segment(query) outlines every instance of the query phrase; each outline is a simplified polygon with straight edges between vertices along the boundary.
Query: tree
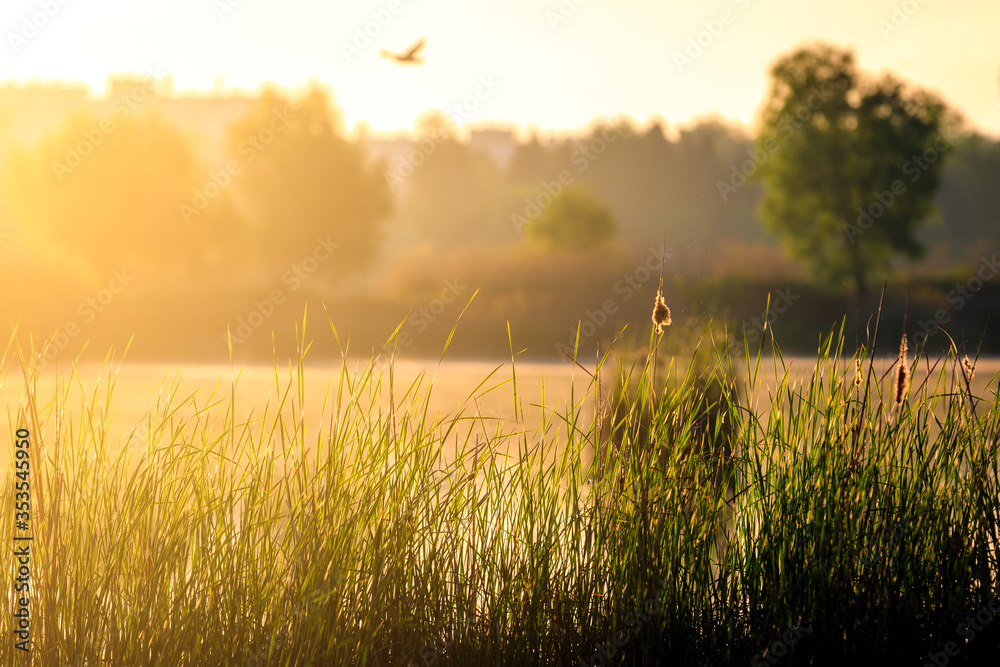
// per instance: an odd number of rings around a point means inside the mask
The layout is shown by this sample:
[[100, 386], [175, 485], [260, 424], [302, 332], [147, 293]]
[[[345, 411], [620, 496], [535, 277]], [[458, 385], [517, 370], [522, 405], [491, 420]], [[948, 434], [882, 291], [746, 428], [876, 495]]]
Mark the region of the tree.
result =
[[490, 159], [472, 149], [457, 137], [447, 116], [439, 112], [429, 112], [418, 119], [416, 126], [416, 140], [409, 155], [389, 165], [391, 178], [405, 180], [403, 203], [400, 217], [403, 230], [415, 244], [444, 249], [479, 243], [495, 243], [513, 236], [513, 229], [499, 213], [499, 174]]
[[187, 225], [177, 207], [187, 205], [211, 182], [208, 171], [201, 165], [187, 137], [152, 112], [127, 113], [125, 107], [106, 118], [88, 112], [70, 118], [62, 129], [47, 137], [34, 149], [15, 149], [10, 156], [5, 184], [13, 215], [24, 234], [55, 261], [73, 268], [91, 280], [105, 280], [109, 270], [148, 268], [165, 269], [182, 267], [188, 271], [205, 259], [226, 239], [232, 236], [237, 222], [223, 189], [215, 188], [215, 203], [195, 222]]
[[748, 175], [756, 171], [766, 188], [758, 212], [765, 225], [780, 236], [793, 256], [805, 261], [821, 280], [835, 285], [849, 279], [859, 297], [867, 293], [871, 276], [888, 272], [892, 258], [900, 253], [915, 259], [923, 252], [915, 232], [933, 210], [933, 195], [938, 186], [944, 155], [950, 145], [941, 133], [950, 118], [943, 103], [930, 94], [909, 87], [888, 75], [876, 80], [858, 72], [852, 52], [823, 44], [800, 49], [779, 59], [771, 70], [772, 84], [762, 115], [763, 127], [752, 156], [740, 168]]
[[300, 97], [292, 98], [272, 90], [265, 91], [253, 109], [230, 129], [230, 149], [233, 159], [241, 168], [238, 184], [241, 201], [253, 226], [255, 240], [263, 254], [262, 260], [279, 270], [301, 260], [321, 239], [340, 246], [336, 258], [324, 265], [324, 273], [340, 276], [365, 268], [374, 257], [381, 241], [381, 226], [391, 211], [390, 192], [379, 165], [370, 161], [361, 144], [347, 140], [341, 115], [322, 88], [312, 85]]
[[589, 249], [613, 238], [616, 231], [616, 224], [609, 208], [580, 185], [567, 185], [542, 211], [537, 220], [526, 228], [530, 238], [555, 247], [575, 249]]
[[562, 170], [570, 167], [569, 160], [569, 150], [564, 142], [554, 142], [543, 144], [537, 134], [533, 134], [527, 142], [519, 143], [509, 164], [503, 176], [508, 186], [514, 188], [526, 185], [533, 185], [551, 178]]
[[974, 133], [956, 144], [942, 176], [941, 188], [936, 200], [944, 224], [934, 226], [924, 234], [926, 242], [935, 246], [936, 255], [955, 261], [965, 261], [970, 253], [980, 249], [989, 252], [1000, 243], [996, 231], [1000, 226], [1000, 190], [995, 186], [1000, 180], [1000, 142]]

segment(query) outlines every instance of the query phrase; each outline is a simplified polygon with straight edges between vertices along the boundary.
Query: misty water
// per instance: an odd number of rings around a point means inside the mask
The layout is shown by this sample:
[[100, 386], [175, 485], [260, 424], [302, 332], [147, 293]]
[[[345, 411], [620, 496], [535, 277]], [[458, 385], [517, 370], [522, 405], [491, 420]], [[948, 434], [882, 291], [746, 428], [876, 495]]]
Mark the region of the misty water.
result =
[[[96, 404], [107, 428], [106, 442], [113, 452], [125, 443], [144, 444], [150, 412], [169, 404], [178, 408], [171, 417], [174, 423], [190, 420], [211, 404], [208, 432], [220, 429], [232, 396], [235, 400], [237, 425], [261, 418], [266, 412], [273, 416], [284, 398], [282, 414], [287, 420], [302, 419], [311, 438], [327, 427], [335, 405], [340, 362], [306, 364], [302, 381], [305, 410], [291, 407], [298, 399], [297, 369], [262, 365], [236, 366], [126, 363], [118, 367], [87, 363], [76, 366], [76, 380], [66, 382], [71, 367], [46, 368], [39, 379], [36, 394], [40, 407], [51, 401], [60, 383], [67, 386], [59, 405], [62, 423], [77, 425], [83, 414]], [[436, 361], [407, 360], [395, 362], [392, 388], [398, 417], [415, 395], [421, 402], [430, 385], [429, 414], [444, 417], [459, 414], [515, 423], [514, 380], [517, 392], [516, 411], [531, 434], [544, 414], [564, 414], [574, 400], [586, 425], [593, 417], [595, 406], [591, 379], [584, 370], [570, 363], [521, 363], [478, 361]], [[738, 372], [743, 405], [749, 404], [759, 415], [769, 411], [777, 379], [784, 371], [770, 359], [762, 360], [755, 395], [747, 398], [747, 371]], [[2, 417], [9, 431], [23, 424], [24, 382], [18, 370], [11, 369], [0, 384], [0, 393], [7, 407]], [[987, 399], [996, 391], [1000, 359], [980, 360], [977, 365], [972, 392]], [[815, 369], [815, 358], [785, 358], [792, 389], [806, 383]], [[373, 411], [389, 409], [388, 365], [381, 368], [382, 384], [371, 404]], [[894, 359], [876, 360], [874, 378], [884, 378]], [[923, 361], [914, 368], [913, 388], [920, 387], [928, 371]], [[352, 376], [357, 379], [364, 362], [347, 362]]]

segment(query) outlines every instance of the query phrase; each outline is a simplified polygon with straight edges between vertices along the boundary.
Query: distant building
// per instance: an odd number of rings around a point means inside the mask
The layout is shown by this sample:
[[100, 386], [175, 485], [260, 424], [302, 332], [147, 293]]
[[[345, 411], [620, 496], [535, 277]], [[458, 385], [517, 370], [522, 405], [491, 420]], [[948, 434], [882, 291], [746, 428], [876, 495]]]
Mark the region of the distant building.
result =
[[256, 100], [251, 95], [190, 93], [173, 94], [173, 81], [168, 76], [158, 82], [147, 76], [127, 74], [109, 77], [105, 93], [96, 98], [88, 86], [62, 83], [32, 82], [25, 84], [8, 82], [0, 84], [0, 142], [30, 145], [36, 144], [45, 136], [59, 130], [74, 112], [89, 112], [101, 119], [121, 120], [123, 110], [154, 110], [193, 138], [196, 147], [210, 158], [220, 157], [227, 144], [229, 127], [245, 115]]
[[491, 129], [471, 129], [469, 145], [475, 151], [481, 153], [490, 159], [499, 170], [506, 171], [512, 161], [517, 149], [517, 145], [513, 130], [503, 129], [489, 128]]
[[[396, 184], [394, 191], [398, 194], [405, 194], [407, 175], [411, 170], [419, 169], [425, 157], [424, 152], [412, 138], [398, 136], [369, 136], [365, 141], [365, 147], [373, 161], [384, 160], [387, 179]], [[517, 149], [514, 133], [509, 129], [471, 129], [468, 145], [473, 151], [481, 154], [491, 161], [500, 171], [505, 171], [511, 162]], [[396, 174], [401, 178], [395, 179]]]
[[106, 95], [95, 104], [103, 115], [113, 113], [112, 106], [120, 100], [135, 99], [136, 93], [149, 92], [149, 101], [142, 101], [143, 108], [152, 108], [180, 130], [193, 138], [197, 147], [210, 158], [221, 156], [227, 147], [229, 127], [247, 114], [256, 100], [253, 96], [219, 92], [207, 93], [174, 93], [172, 77], [166, 76], [158, 85], [152, 86], [149, 77], [128, 75], [109, 78]]
[[32, 83], [22, 84], [8, 81], [0, 84], [0, 141], [28, 145], [34, 145], [47, 134], [58, 130], [73, 113], [87, 110], [90, 105], [89, 88], [82, 85]]
[[[90, 111], [99, 119], [121, 120], [124, 110], [153, 110], [194, 139], [195, 146], [209, 160], [221, 159], [228, 144], [230, 127], [247, 114], [256, 100], [256, 95], [228, 93], [218, 88], [211, 92], [175, 93], [173, 79], [168, 74], [159, 80], [144, 74], [117, 74], [109, 77], [104, 94], [96, 97], [87, 85], [58, 82], [0, 83], [0, 143], [36, 144], [45, 136], [59, 130], [73, 113]], [[479, 128], [470, 130], [469, 147], [487, 158], [502, 171], [508, 168], [518, 148], [513, 130], [497, 128]], [[364, 140], [370, 156], [376, 160], [384, 160], [387, 172], [397, 173], [404, 163], [419, 169], [420, 157], [411, 158], [419, 149], [411, 138], [404, 136], [370, 136]]]
[[401, 161], [406, 161], [416, 148], [414, 143], [411, 139], [403, 137], [386, 137], [370, 136], [365, 139], [365, 146], [371, 159], [375, 161], [383, 160], [387, 169], [396, 170]]
[[228, 135], [231, 125], [245, 116], [255, 102], [254, 98], [234, 96], [204, 97], [187, 96], [167, 98], [158, 101], [158, 108], [165, 118], [174, 123], [178, 128], [194, 137], [200, 145], [210, 149], [224, 150], [229, 139]]

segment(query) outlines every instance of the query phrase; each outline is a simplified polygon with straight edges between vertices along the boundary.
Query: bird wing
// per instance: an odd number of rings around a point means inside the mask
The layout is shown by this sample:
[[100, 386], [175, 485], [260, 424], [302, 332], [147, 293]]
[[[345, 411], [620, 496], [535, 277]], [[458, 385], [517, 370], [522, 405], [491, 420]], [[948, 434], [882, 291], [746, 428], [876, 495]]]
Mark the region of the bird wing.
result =
[[411, 46], [407, 51], [401, 54], [402, 58], [409, 59], [415, 58], [418, 53], [423, 49], [426, 44], [426, 38], [421, 37], [418, 41]]

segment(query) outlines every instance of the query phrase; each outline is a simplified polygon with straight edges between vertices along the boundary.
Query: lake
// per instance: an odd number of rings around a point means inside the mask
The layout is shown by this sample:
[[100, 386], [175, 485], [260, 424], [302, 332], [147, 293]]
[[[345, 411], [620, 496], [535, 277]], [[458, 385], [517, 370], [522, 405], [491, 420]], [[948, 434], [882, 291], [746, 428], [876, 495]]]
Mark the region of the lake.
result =
[[[62, 418], [74, 424], [95, 405], [106, 409], [109, 443], [114, 451], [137, 428], [141, 437], [151, 407], [194, 397], [182, 404], [176, 418], [191, 418], [207, 405], [223, 401], [215, 410], [220, 422], [231, 393], [235, 398], [238, 423], [262, 414], [266, 405], [272, 414], [290, 385], [289, 399], [296, 396], [299, 387], [290, 380], [290, 368], [276, 368], [262, 365], [238, 367], [190, 364], [174, 365], [124, 362], [120, 367], [86, 363], [77, 366], [76, 378], [61, 394], [59, 409]], [[518, 412], [531, 430], [546, 412], [563, 412], [573, 396], [579, 403], [584, 420], [594, 415], [594, 397], [587, 393], [592, 380], [584, 370], [569, 362], [556, 364], [465, 361], [407, 360], [395, 363], [393, 384], [397, 412], [413, 394], [406, 391], [420, 378], [420, 397], [432, 381], [433, 387], [428, 402], [431, 412], [449, 416], [461, 410], [468, 415], [480, 414], [493, 418], [510, 419], [516, 413], [511, 380], [516, 368]], [[283, 412], [287, 419], [302, 417], [312, 434], [330, 412], [328, 392], [335, 393], [340, 363], [318, 364], [305, 365], [302, 381], [306, 409], [294, 414], [287, 400]], [[0, 386], [0, 393], [7, 407], [2, 417], [10, 434], [13, 430], [12, 420], [19, 422], [26, 395], [19, 369], [9, 366]], [[782, 372], [780, 364], [776, 375], [773, 359], [765, 359], [761, 365], [757, 398], [749, 403], [761, 414], [770, 406], [769, 392]], [[981, 396], [996, 392], [1000, 358], [979, 361], [972, 389]], [[42, 406], [53, 399], [58, 382], [71, 370], [65, 367], [44, 369], [37, 383], [37, 395]], [[786, 358], [791, 384], [807, 382], [815, 364], [815, 358]], [[389, 410], [388, 366], [382, 369], [382, 386], [372, 392], [371, 410]], [[914, 371], [913, 387], [918, 387], [927, 373], [923, 360]], [[876, 360], [876, 376], [883, 377], [894, 358]], [[361, 361], [348, 363], [350, 368], [360, 367]]]

